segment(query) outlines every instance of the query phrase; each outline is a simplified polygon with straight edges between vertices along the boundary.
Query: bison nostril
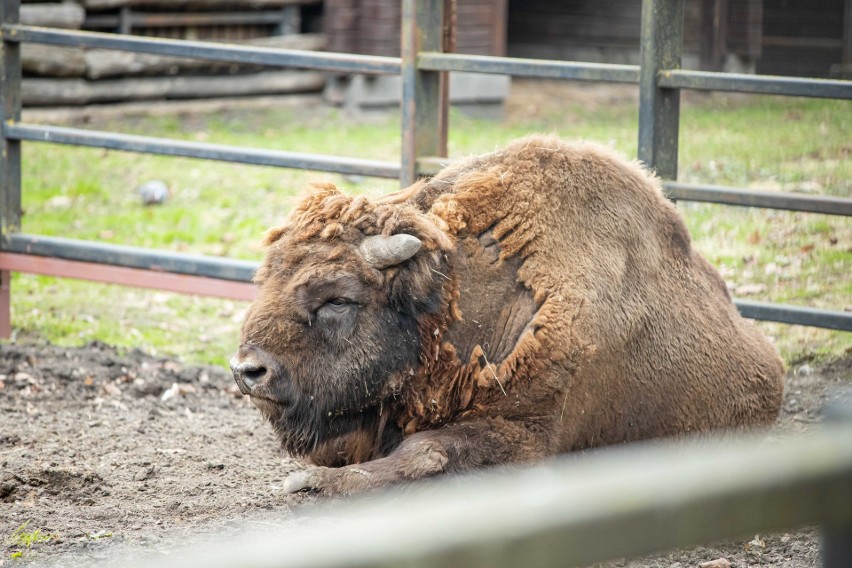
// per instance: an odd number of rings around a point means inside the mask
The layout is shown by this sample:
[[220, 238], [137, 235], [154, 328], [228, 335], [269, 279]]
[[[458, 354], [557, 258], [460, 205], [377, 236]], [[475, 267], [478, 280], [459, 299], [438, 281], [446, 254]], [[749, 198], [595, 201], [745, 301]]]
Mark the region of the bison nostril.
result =
[[250, 394], [250, 390], [266, 375], [268, 371], [266, 367], [253, 362], [248, 361], [240, 363], [232, 359], [230, 366], [235, 379], [243, 394]]
[[264, 376], [268, 370], [264, 367], [257, 366], [257, 367], [246, 368], [242, 373], [243, 379], [249, 386], [252, 386]]

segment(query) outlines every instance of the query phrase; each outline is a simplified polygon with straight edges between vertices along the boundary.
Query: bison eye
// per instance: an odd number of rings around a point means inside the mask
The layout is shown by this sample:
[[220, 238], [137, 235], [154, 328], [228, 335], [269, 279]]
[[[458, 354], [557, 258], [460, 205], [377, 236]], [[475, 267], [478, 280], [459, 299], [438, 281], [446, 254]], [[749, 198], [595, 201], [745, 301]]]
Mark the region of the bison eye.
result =
[[334, 298], [327, 301], [316, 310], [315, 321], [319, 330], [332, 342], [342, 346], [344, 341], [350, 343], [347, 338], [352, 334], [356, 326], [360, 304], [345, 298]]
[[334, 298], [329, 300], [328, 300], [318, 308], [316, 312], [317, 316], [321, 318], [324, 316], [333, 317], [352, 312], [354, 312], [353, 308], [357, 308], [359, 304], [348, 299], [344, 298]]

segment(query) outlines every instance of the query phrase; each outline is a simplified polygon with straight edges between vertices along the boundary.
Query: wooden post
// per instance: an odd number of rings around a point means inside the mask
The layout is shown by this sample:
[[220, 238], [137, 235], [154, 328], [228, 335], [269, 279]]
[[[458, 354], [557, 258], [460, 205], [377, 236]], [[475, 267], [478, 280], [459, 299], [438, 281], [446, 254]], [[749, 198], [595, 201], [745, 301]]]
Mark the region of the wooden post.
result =
[[442, 51], [444, 32], [444, 0], [404, 0], [402, 23], [402, 120], [402, 151], [400, 183], [402, 187], [412, 184], [417, 179], [417, 159], [422, 156], [446, 156], [447, 97], [442, 95], [442, 82], [447, 80], [446, 73], [417, 70], [417, 58], [420, 51]]
[[680, 69], [683, 28], [683, 0], [644, 0], [642, 5], [640, 93], [638, 156], [648, 167], [655, 169], [660, 178], [677, 180], [678, 139], [680, 90], [661, 88], [656, 84], [660, 70]]
[[844, 11], [844, 22], [842, 42], [842, 64], [844, 67], [844, 72], [852, 75], [852, 0], [846, 0]]
[[285, 6], [281, 11], [281, 20], [277, 27], [277, 35], [290, 35], [299, 34], [301, 29], [301, 8], [297, 5], [293, 5], [291, 6]]
[[726, 38], [727, 40], [728, 0], [703, 0], [701, 17], [702, 21], [700, 58], [701, 62], [701, 69], [707, 71], [721, 71], [727, 51]]
[[119, 16], [119, 20], [118, 33], [121, 34], [128, 35], [132, 33], [133, 24], [131, 7], [125, 6], [120, 9]]
[[[7, 234], [20, 231], [21, 211], [21, 154], [19, 141], [10, 139], [5, 136], [5, 124], [20, 120], [21, 104], [21, 68], [20, 45], [15, 42], [8, 42], [0, 30], [0, 248], [5, 245]], [[0, 337], [9, 338], [11, 331], [10, 273], [0, 270]], [[19, 22], [20, 8], [20, 0], [3, 0], [0, 4], [0, 24], [15, 24]]]

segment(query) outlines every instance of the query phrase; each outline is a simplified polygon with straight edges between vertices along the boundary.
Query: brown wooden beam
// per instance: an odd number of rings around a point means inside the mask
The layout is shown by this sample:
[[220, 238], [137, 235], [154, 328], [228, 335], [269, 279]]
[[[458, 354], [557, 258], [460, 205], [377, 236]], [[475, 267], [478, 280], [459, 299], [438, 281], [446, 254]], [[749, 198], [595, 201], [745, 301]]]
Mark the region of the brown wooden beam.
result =
[[0, 270], [0, 339], [7, 339], [11, 337], [11, 303], [10, 286], [11, 272], [4, 270]]
[[[0, 252], [0, 276], [12, 272], [19, 272], [78, 279], [197, 295], [248, 301], [253, 301], [257, 292], [254, 284], [248, 283], [138, 269], [120, 267], [22, 254]], [[8, 281], [4, 278], [0, 293], [0, 304], [8, 300]], [[2, 321], [0, 321], [0, 334], [2, 334]], [[2, 308], [0, 308], [0, 319], [2, 319]]]

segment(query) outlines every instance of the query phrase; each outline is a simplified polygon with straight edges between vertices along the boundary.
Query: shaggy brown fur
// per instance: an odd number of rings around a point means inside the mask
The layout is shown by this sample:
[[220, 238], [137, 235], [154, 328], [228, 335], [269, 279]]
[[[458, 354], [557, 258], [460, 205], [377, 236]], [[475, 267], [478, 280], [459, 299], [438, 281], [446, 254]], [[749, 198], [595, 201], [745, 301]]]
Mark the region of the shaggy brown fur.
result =
[[[257, 276], [261, 294], [247, 316], [238, 358], [260, 358], [271, 371], [251, 395], [280, 432], [285, 449], [323, 465], [292, 477], [288, 486], [344, 493], [445, 472], [463, 471], [489, 464], [522, 461], [595, 446], [696, 431], [772, 423], [780, 408], [784, 367], [776, 351], [750, 322], [740, 318], [719, 275], [693, 248], [678, 210], [661, 194], [659, 182], [637, 164], [625, 162], [603, 147], [591, 144], [568, 144], [554, 137], [531, 136], [490, 154], [465, 160], [432, 179], [384, 198], [349, 197], [329, 185], [318, 187], [292, 214], [287, 225], [268, 234], [269, 252]], [[366, 235], [408, 233], [424, 241], [421, 251], [400, 265], [377, 271], [364, 262], [356, 248]], [[340, 297], [350, 306], [327, 316]]]

